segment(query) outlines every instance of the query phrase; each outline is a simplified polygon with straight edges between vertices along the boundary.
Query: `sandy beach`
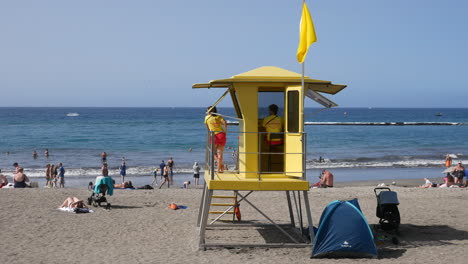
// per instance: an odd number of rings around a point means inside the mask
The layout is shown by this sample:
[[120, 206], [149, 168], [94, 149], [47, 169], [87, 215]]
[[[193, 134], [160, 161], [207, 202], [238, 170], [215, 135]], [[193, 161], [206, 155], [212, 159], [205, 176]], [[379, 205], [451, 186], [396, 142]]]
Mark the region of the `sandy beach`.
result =
[[[63, 212], [56, 209], [67, 196], [74, 196], [84, 199], [91, 193], [85, 189], [54, 189], [32, 188], [28, 189], [0, 189], [1, 208], [0, 215], [2, 226], [0, 248], [3, 263], [88, 263], [92, 262], [113, 263], [215, 263], [223, 262], [234, 263], [310, 263], [310, 248], [277, 248], [217, 249], [199, 250], [196, 222], [202, 189], [118, 190], [109, 199], [113, 206], [110, 211], [98, 207], [94, 213], [78, 214]], [[468, 212], [464, 205], [468, 195], [468, 190], [452, 188], [438, 189], [421, 189], [414, 187], [390, 186], [399, 194], [401, 223], [399, 238], [401, 244], [395, 245], [388, 240], [379, 246], [379, 259], [328, 259], [312, 260], [320, 263], [351, 262], [382, 263], [424, 263], [429, 260], [435, 263], [464, 263], [468, 255], [464, 248], [468, 243]], [[328, 189], [310, 189], [309, 194], [315, 226], [322, 211], [329, 202], [338, 199], [358, 198], [364, 214], [372, 228], [379, 222], [375, 214], [376, 200], [373, 192], [374, 182], [359, 182], [351, 186]], [[249, 196], [251, 200], [277, 222], [289, 222], [284, 192], [258, 192]], [[243, 220], [264, 220], [248, 204], [242, 203], [241, 208]], [[221, 236], [229, 241], [239, 236], [240, 232], [226, 230], [214, 236], [207, 232], [207, 239], [217, 239]], [[241, 232], [244, 241], [262, 239], [262, 231]], [[169, 203], [187, 206], [184, 210], [168, 210]], [[416, 186], [419, 182], [408, 180], [399, 183], [408, 186]]]

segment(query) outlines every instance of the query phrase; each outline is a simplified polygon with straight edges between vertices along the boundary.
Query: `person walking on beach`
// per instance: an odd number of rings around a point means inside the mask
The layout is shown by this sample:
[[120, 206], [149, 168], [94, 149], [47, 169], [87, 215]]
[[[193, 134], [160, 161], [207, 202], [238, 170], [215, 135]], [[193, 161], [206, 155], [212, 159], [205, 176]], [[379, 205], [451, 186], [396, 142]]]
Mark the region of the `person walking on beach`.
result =
[[57, 187], [57, 179], [58, 181], [57, 176], [57, 166], [56, 166], [53, 164], [51, 164], [50, 167], [51, 177], [50, 181], [52, 181], [52, 187]]
[[451, 167], [452, 163], [452, 159], [450, 155], [448, 154], [447, 153], [445, 160], [445, 164], [446, 168], [447, 168]]
[[197, 162], [194, 162], [193, 169], [194, 177], [193, 175], [194, 179], [194, 185], [197, 186], [199, 181], [200, 173], [199, 175], [200, 169], [200, 167]]
[[175, 165], [172, 157], [170, 157], [168, 161], [169, 171], [169, 177], [170, 183], [172, 186], [173, 182], [173, 171], [174, 165]]
[[153, 182], [150, 184], [153, 186], [158, 185], [157, 182], [158, 170], [160, 169], [156, 168], [155, 168], [152, 173], [153, 178]]
[[122, 163], [122, 164], [119, 169], [120, 169], [120, 173], [122, 181], [122, 183], [126, 182], [124, 181], [126, 174], [126, 164], [124, 160]]
[[[205, 118], [204, 122], [207, 128], [210, 132], [214, 133], [214, 157], [217, 162], [217, 173], [223, 173], [224, 169], [223, 160], [223, 154], [224, 148], [226, 144], [226, 136], [228, 128], [226, 120], [221, 116], [217, 115], [217, 111], [216, 107], [210, 107], [206, 108], [208, 112]], [[212, 140], [210, 137], [210, 141]]]
[[167, 181], [167, 185], [168, 189], [170, 187], [169, 180], [169, 167], [167, 164], [164, 168], [163, 173], [163, 179], [160, 183], [159, 189], [161, 189], [161, 188]]
[[65, 168], [64, 170], [63, 166], [61, 162], [59, 163], [58, 164], [58, 178], [59, 188], [64, 188], [65, 181], [64, 177], [65, 173]]
[[45, 187], [49, 187], [49, 185], [51, 181], [51, 170], [50, 172], [51, 167], [49, 163], [48, 165], [47, 163], [45, 172], [46, 176], [45, 174], [46, 178], [46, 182]]
[[164, 181], [163, 180], [164, 173], [164, 169], [166, 165], [163, 159], [162, 161], [159, 165], [161, 173], [161, 178], [160, 182]]

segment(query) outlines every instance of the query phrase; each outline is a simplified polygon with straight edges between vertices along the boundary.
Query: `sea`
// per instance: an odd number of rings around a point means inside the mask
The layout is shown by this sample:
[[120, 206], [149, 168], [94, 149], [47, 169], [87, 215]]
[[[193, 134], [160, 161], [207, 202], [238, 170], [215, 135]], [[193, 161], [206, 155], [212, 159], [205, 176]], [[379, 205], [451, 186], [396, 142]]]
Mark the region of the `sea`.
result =
[[[203, 122], [205, 107], [143, 108], [21, 107], [2, 107], [0, 111], [0, 168], [3, 174], [11, 177], [13, 173], [13, 163], [17, 162], [25, 169], [26, 174], [41, 185], [45, 184], [45, 164], [62, 162], [66, 171], [66, 187], [83, 187], [100, 174], [101, 159], [100, 154], [105, 151], [108, 155], [110, 175], [120, 182], [119, 167], [124, 158], [128, 167], [126, 180], [132, 180], [135, 185], [149, 184], [152, 180], [151, 173], [161, 162], [173, 157], [175, 164], [174, 174], [175, 185], [179, 185], [184, 181], [192, 179], [192, 165], [197, 161], [202, 167], [205, 163], [206, 128]], [[305, 108], [307, 138], [307, 176], [311, 182], [315, 182], [322, 169], [328, 169], [334, 173], [335, 181], [390, 180], [427, 177], [432, 178], [443, 176], [445, 154], [453, 154], [455, 162], [468, 162], [468, 108], [338, 108], [329, 109]], [[235, 149], [238, 126], [232, 125], [229, 130], [225, 158], [228, 167], [234, 167], [234, 159], [230, 157], [229, 150]], [[218, 112], [227, 116], [235, 116], [233, 108], [218, 108]], [[453, 123], [457, 125], [437, 125], [433, 122]], [[48, 158], [43, 154], [46, 149], [50, 152]], [[34, 150], [39, 155], [33, 159]], [[232, 123], [238, 120], [226, 118]], [[382, 125], [369, 125], [374, 123], [385, 123]]]

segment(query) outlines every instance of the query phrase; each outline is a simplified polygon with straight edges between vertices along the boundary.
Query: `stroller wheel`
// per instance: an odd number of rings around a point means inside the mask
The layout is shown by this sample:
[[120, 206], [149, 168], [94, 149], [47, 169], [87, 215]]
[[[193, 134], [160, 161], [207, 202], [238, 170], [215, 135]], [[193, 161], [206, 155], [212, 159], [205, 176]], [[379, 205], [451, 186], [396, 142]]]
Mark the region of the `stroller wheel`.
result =
[[111, 208], [111, 204], [109, 203], [108, 202], [105, 208], [108, 210], [112, 209]]

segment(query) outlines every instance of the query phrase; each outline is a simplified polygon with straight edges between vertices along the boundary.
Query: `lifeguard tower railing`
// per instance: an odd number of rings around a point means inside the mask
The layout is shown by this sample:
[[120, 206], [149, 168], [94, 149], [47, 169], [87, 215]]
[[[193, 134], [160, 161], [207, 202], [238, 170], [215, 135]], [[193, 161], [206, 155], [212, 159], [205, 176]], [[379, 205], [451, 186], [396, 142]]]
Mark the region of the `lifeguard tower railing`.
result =
[[[227, 138], [233, 138], [233, 134], [239, 136], [235, 137], [237, 142], [233, 146], [226, 144], [223, 153], [223, 165], [228, 165], [228, 170], [233, 173], [238, 174], [243, 174], [247, 173], [252, 174], [258, 174], [258, 180], [262, 181], [262, 175], [281, 174], [286, 176], [291, 175], [301, 175], [299, 178], [306, 181], [306, 165], [307, 149], [306, 145], [307, 139], [307, 133], [303, 132], [296, 132], [292, 133], [282, 132], [273, 134], [280, 135], [284, 138], [289, 134], [299, 135], [302, 143], [302, 152], [272, 152], [270, 147], [268, 151], [261, 151], [265, 146], [265, 139], [269, 132], [249, 132], [229, 131]], [[302, 155], [302, 170], [298, 171], [291, 171], [283, 170], [279, 171], [263, 170], [261, 168], [262, 158], [270, 158], [273, 156], [282, 156], [285, 164], [288, 155]], [[207, 133], [205, 163], [205, 172], [209, 171], [211, 180], [215, 179], [216, 170], [217, 166], [215, 158], [215, 131], [208, 131]], [[258, 137], [258, 152], [240, 152], [239, 147], [240, 139], [243, 138], [241, 134], [256, 134]], [[239, 170], [239, 158], [240, 154], [245, 154], [245, 159], [249, 159], [249, 155], [255, 156], [258, 160], [258, 171], [245, 170], [243, 171]], [[226, 162], [231, 156], [230, 162]], [[227, 140], [230, 144], [232, 141]]]

